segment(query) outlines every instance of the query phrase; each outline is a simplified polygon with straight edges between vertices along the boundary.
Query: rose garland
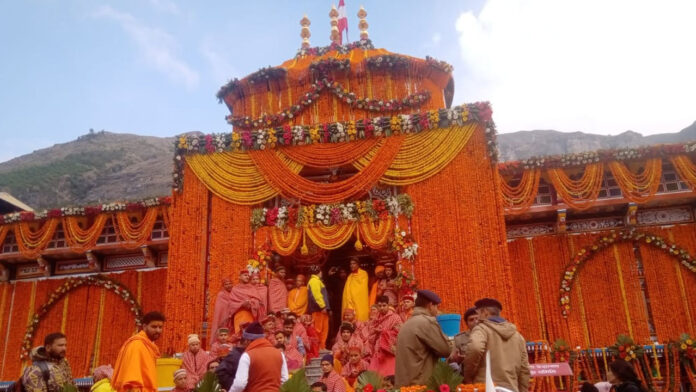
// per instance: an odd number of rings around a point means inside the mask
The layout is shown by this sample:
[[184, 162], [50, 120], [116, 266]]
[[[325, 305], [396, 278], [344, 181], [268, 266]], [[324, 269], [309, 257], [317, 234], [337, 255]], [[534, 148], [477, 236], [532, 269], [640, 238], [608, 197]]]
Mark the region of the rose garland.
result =
[[658, 236], [643, 232], [639, 232], [634, 229], [629, 229], [625, 230], [617, 231], [612, 230], [590, 246], [580, 249], [573, 258], [570, 264], [566, 266], [561, 279], [560, 297], [560, 301], [563, 317], [568, 318], [570, 307], [570, 292], [573, 284], [578, 272], [584, 265], [589, 260], [597, 253], [615, 243], [626, 241], [640, 241], [662, 250], [679, 259], [680, 263], [692, 272], [696, 273], [696, 260], [691, 256], [687, 250]]
[[0, 216], [0, 225], [18, 222], [24, 222], [37, 221], [51, 218], [55, 218], [75, 216], [95, 216], [105, 212], [114, 212], [125, 211], [130, 212], [144, 210], [152, 207], [164, 205], [167, 206], [171, 204], [171, 196], [143, 199], [142, 201], [104, 203], [100, 205], [79, 207], [64, 207], [36, 212], [28, 211], [11, 213]]
[[539, 168], [545, 169], [581, 166], [600, 162], [627, 161], [648, 158], [664, 158], [681, 154], [696, 152], [696, 142], [687, 142], [685, 143], [666, 144], [658, 145], [593, 151], [589, 152], [573, 153], [561, 155], [541, 156], [537, 156], [517, 161], [512, 161], [499, 163], [498, 166], [500, 172], [507, 175], [518, 173], [524, 170]]
[[470, 121], [482, 123], [486, 126], [485, 135], [488, 152], [492, 160], [496, 161], [498, 156], [495, 125], [492, 119], [492, 111], [489, 102], [477, 102], [446, 109], [434, 110], [409, 115], [403, 114], [387, 117], [378, 117], [353, 121], [306, 125], [285, 125], [278, 127], [220, 134], [196, 135], [182, 135], [175, 139], [175, 149], [173, 181], [175, 191], [181, 191], [183, 183], [184, 156], [190, 154], [204, 154], [228, 151], [238, 151], [261, 150], [283, 146], [291, 146], [324, 143], [337, 143], [421, 132], [443, 128], [453, 125], [462, 125]]
[[235, 116], [231, 114], [226, 116], [226, 120], [234, 126], [243, 129], [249, 129], [267, 126], [277, 126], [292, 118], [316, 102], [321, 92], [327, 90], [341, 100], [345, 104], [355, 108], [376, 112], [397, 111], [414, 108], [420, 106], [430, 98], [430, 92], [426, 91], [413, 93], [402, 99], [383, 100], [368, 98], [358, 98], [354, 92], [350, 92], [338, 82], [325, 77], [311, 84], [309, 91], [302, 95], [295, 104], [274, 114], [265, 114], [255, 120], [249, 116]]
[[692, 338], [689, 334], [684, 333], [680, 337], [680, 339], [678, 343], [679, 347], [679, 352], [685, 359], [692, 360], [696, 359], [696, 340]]
[[367, 220], [385, 219], [391, 216], [396, 217], [403, 215], [410, 218], [413, 212], [413, 202], [408, 194], [400, 194], [396, 196], [390, 196], [383, 199], [376, 199], [344, 203], [297, 206], [284, 206], [269, 208], [260, 208], [252, 210], [251, 223], [253, 231], [265, 226], [273, 226], [283, 229], [289, 226], [299, 227], [320, 224], [327, 226]]
[[570, 349], [570, 345], [568, 344], [566, 340], [558, 338], [554, 343], [552, 347], [552, 352], [553, 358], [555, 362], [570, 362], [576, 359], [576, 353]]
[[102, 287], [111, 291], [118, 295], [121, 299], [129, 304], [131, 312], [135, 314], [136, 325], [140, 326], [143, 313], [141, 306], [129, 289], [116, 280], [103, 275], [96, 275], [92, 276], [68, 278], [63, 284], [50, 295], [48, 301], [41, 306], [37, 312], [33, 314], [27, 327], [22, 344], [21, 360], [25, 360], [29, 358], [34, 335], [37, 330], [41, 318], [47, 314], [51, 308], [67, 294], [71, 291], [82, 286], [87, 285]]

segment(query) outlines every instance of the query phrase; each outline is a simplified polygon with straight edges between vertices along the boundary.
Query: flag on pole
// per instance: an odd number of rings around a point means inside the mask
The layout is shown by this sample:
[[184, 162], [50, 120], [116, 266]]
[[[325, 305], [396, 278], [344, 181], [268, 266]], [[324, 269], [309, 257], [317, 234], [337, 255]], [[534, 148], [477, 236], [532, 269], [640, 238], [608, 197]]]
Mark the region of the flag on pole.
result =
[[346, 13], [344, 0], [340, 0], [339, 4], [337, 9], [339, 14], [338, 19], [338, 26], [340, 38], [339, 42], [342, 44], [343, 40], [343, 32], [345, 29], [346, 37], [346, 42], [349, 42], [348, 35], [348, 25]]

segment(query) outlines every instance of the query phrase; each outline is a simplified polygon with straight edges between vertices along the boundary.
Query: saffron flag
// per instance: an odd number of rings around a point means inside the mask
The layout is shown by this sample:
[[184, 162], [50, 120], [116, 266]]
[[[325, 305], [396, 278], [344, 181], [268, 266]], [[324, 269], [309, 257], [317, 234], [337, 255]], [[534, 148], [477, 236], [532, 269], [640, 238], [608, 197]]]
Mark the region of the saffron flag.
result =
[[349, 42], [348, 35], [348, 25], [347, 18], [345, 10], [345, 5], [344, 0], [340, 0], [339, 4], [337, 9], [339, 14], [338, 19], [338, 27], [340, 39], [338, 40], [341, 45], [343, 41], [343, 32], [345, 29], [346, 37], [346, 41]]

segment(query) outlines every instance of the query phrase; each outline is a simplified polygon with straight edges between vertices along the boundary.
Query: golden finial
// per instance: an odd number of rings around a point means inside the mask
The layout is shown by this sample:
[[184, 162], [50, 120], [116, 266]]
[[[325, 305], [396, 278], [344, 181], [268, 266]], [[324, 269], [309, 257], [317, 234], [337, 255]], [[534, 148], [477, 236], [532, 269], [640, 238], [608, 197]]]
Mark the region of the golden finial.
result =
[[310, 47], [310, 43], [309, 39], [311, 35], [309, 27], [311, 23], [306, 14], [305, 14], [301, 20], [300, 23], [301, 27], [302, 26], [300, 35], [302, 39], [302, 48], [308, 48]]
[[340, 35], [338, 27], [338, 18], [339, 14], [334, 4], [331, 9], [329, 14], [330, 18], [331, 30], [330, 39], [333, 43], [340, 44]]
[[360, 31], [360, 39], [363, 40], [367, 40], [368, 38], [368, 30], [367, 30], [369, 26], [366, 20], [367, 13], [363, 7], [362, 5], [361, 5], [357, 15], [359, 19], [359, 22], [358, 27]]

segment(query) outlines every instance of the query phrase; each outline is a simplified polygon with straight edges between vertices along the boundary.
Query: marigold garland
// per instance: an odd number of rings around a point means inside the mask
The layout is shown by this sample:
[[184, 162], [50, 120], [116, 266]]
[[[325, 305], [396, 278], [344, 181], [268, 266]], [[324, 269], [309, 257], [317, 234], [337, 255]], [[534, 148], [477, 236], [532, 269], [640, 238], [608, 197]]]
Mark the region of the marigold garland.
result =
[[644, 170], [639, 174], [633, 174], [623, 163], [616, 161], [609, 162], [609, 166], [610, 170], [622, 191], [623, 196], [637, 203], [643, 203], [651, 199], [655, 194], [660, 184], [662, 169], [662, 161], [659, 157], [646, 160]]
[[379, 148], [383, 143], [384, 139], [364, 139], [350, 143], [328, 144], [316, 144], [299, 147], [280, 147], [278, 153], [284, 155], [289, 159], [294, 161], [302, 165], [321, 168], [334, 168], [353, 163], [356, 160], [370, 152]]
[[505, 202], [506, 213], [520, 213], [526, 211], [532, 205], [536, 198], [537, 193], [541, 177], [540, 169], [524, 170], [518, 184], [513, 186], [508, 184], [508, 182], [501, 178], [501, 188], [504, 204]]
[[604, 168], [603, 164], [591, 164], [586, 166], [579, 180], [573, 180], [561, 169], [551, 169], [547, 170], [548, 177], [555, 189], [562, 198], [564, 203], [574, 209], [583, 210], [592, 206], [598, 195], [601, 188], [604, 172]]
[[31, 259], [36, 259], [46, 247], [53, 237], [54, 234], [59, 222], [57, 219], [51, 219], [42, 223], [40, 227], [35, 231], [32, 230], [28, 222], [20, 222], [14, 224], [14, 229], [17, 239], [17, 243], [20, 253], [25, 257]]
[[88, 229], [82, 229], [79, 224], [79, 219], [75, 217], [66, 217], [62, 218], [62, 224], [64, 231], [66, 241], [72, 249], [80, 252], [84, 252], [94, 247], [103, 230], [104, 226], [108, 219], [108, 215], [104, 214], [98, 214]]
[[124, 242], [123, 246], [127, 248], [136, 248], [142, 246], [148, 239], [159, 214], [159, 208], [149, 208], [145, 213], [140, 220], [132, 223], [130, 215], [126, 212], [117, 212], [112, 218], [117, 235]]
[[696, 166], [688, 156], [684, 155], [676, 155], [678, 156], [671, 157], [670, 160], [678, 174], [681, 179], [687, 183], [692, 190], [696, 188]]

